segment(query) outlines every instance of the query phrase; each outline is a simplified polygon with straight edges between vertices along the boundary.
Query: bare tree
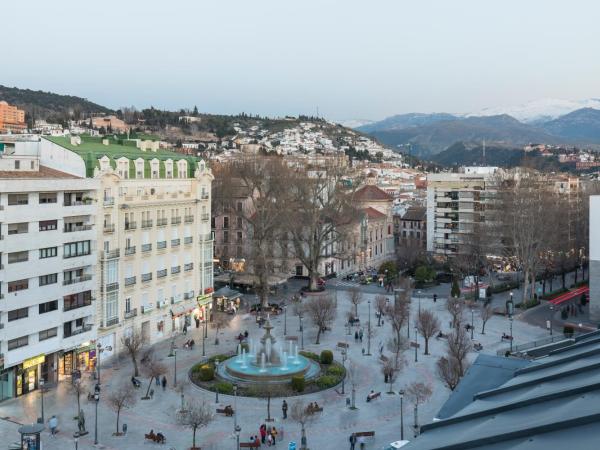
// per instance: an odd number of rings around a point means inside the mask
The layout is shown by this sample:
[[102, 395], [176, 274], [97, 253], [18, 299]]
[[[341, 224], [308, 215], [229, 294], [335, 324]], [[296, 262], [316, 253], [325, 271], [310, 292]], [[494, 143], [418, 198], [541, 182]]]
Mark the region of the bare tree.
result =
[[397, 355], [401, 352], [402, 346], [406, 344], [402, 331], [404, 325], [408, 323], [410, 312], [410, 293], [403, 292], [396, 300], [394, 305], [390, 304], [386, 307], [386, 317], [392, 328], [395, 334], [393, 341], [395, 350], [391, 350]]
[[389, 385], [389, 389], [388, 393], [393, 395], [393, 385], [397, 378], [397, 376], [402, 367], [398, 359], [394, 357], [390, 358], [383, 355], [380, 361], [381, 371], [386, 381]]
[[409, 344], [407, 336], [397, 336], [389, 338], [386, 344], [387, 349], [394, 354], [395, 364], [400, 365], [404, 365], [404, 360], [403, 353], [409, 348]]
[[150, 389], [152, 385], [153, 380], [159, 379], [167, 373], [167, 367], [161, 362], [153, 358], [144, 362], [142, 368], [143, 373], [149, 378], [149, 382], [145, 396], [141, 398], [144, 400], [151, 398], [149, 396]]
[[406, 394], [414, 406], [414, 435], [416, 438], [419, 432], [418, 417], [418, 406], [426, 402], [432, 394], [432, 387], [429, 385], [422, 382], [413, 382], [408, 386], [406, 390]]
[[425, 344], [424, 354], [427, 355], [429, 354], [429, 339], [433, 336], [440, 331], [440, 322], [438, 318], [429, 310], [425, 309], [418, 315], [417, 324], [417, 329], [420, 334], [424, 338]]
[[482, 322], [482, 327], [481, 334], [485, 334], [485, 327], [487, 322], [493, 315], [493, 309], [491, 305], [491, 303], [486, 303], [480, 310], [480, 315]]
[[134, 367], [134, 375], [135, 377], [139, 376], [138, 360], [138, 356], [140, 352], [144, 346], [144, 340], [142, 335], [139, 331], [135, 331], [129, 336], [124, 336], [121, 338], [121, 342], [125, 348], [131, 359]]
[[378, 322], [377, 327], [381, 326], [381, 319], [382, 317], [385, 313], [389, 300], [386, 296], [382, 295], [377, 295], [375, 298], [375, 307], [376, 313], [378, 317]]
[[307, 407], [306, 403], [302, 400], [298, 400], [292, 403], [290, 417], [301, 426], [301, 450], [307, 450], [307, 446], [306, 427], [310, 424], [314, 422], [320, 414], [313, 409]]
[[315, 344], [319, 344], [321, 334], [334, 320], [336, 316], [336, 311], [335, 300], [329, 295], [320, 295], [316, 297], [306, 301], [305, 305], [306, 311], [311, 318], [314, 324], [318, 329]]
[[85, 393], [86, 389], [86, 384], [82, 383], [81, 379], [77, 379], [71, 383], [70, 388], [71, 393], [76, 397], [77, 403], [77, 416], [79, 416], [81, 409], [81, 405], [80, 400], [81, 394]]
[[266, 400], [267, 414], [266, 422], [270, 422], [272, 420], [270, 414], [271, 400], [273, 397], [277, 397], [281, 395], [284, 395], [285, 391], [282, 386], [275, 384], [258, 384], [251, 387], [254, 396]]
[[179, 394], [181, 400], [179, 413], [184, 413], [186, 412], [185, 405], [185, 394], [187, 391], [190, 384], [189, 380], [185, 379], [186, 380], [179, 381], [175, 387], [175, 391]]
[[214, 416], [210, 407], [206, 402], [202, 401], [198, 404], [194, 404], [189, 406], [185, 414], [180, 415], [179, 423], [184, 426], [191, 429], [193, 434], [192, 448], [197, 450], [196, 443], [196, 436], [197, 430], [210, 424], [213, 420]]
[[136, 399], [133, 386], [130, 383], [126, 382], [119, 386], [108, 395], [108, 402], [111, 408], [117, 413], [116, 420], [116, 431], [115, 435], [120, 435], [119, 426], [120, 414], [123, 408], [129, 408], [136, 404]]
[[443, 357], [439, 358], [436, 364], [438, 374], [446, 386], [452, 391], [456, 388], [461, 378], [460, 370], [461, 370], [459, 362], [453, 356], [449, 355], [448, 357]]
[[215, 345], [219, 345], [219, 340], [218, 335], [219, 331], [223, 329], [228, 327], [230, 323], [233, 316], [229, 314], [224, 312], [214, 311], [212, 314], [212, 318], [211, 327], [215, 329], [215, 342], [214, 340]]
[[405, 239], [397, 249], [396, 254], [397, 255], [398, 267], [403, 270], [407, 270], [416, 267], [420, 263], [426, 261], [426, 254], [421, 244], [417, 240], [409, 239]]
[[448, 335], [447, 344], [448, 355], [456, 359], [458, 366], [460, 377], [463, 377], [466, 369], [468, 353], [472, 350], [472, 342], [468, 337], [464, 329], [459, 328]]
[[446, 307], [452, 318], [452, 329], [458, 330], [461, 326], [463, 320], [464, 306], [464, 301], [458, 298], [450, 297], [447, 300]]
[[356, 409], [355, 403], [356, 393], [356, 388], [360, 385], [361, 376], [359, 372], [358, 367], [353, 360], [349, 360], [348, 365], [346, 371], [346, 375], [348, 380], [351, 385], [351, 409]]
[[354, 286], [350, 289], [349, 300], [352, 305], [354, 309], [353, 313], [355, 318], [359, 317], [358, 311], [358, 307], [363, 300], [363, 297], [362, 292], [358, 286]]

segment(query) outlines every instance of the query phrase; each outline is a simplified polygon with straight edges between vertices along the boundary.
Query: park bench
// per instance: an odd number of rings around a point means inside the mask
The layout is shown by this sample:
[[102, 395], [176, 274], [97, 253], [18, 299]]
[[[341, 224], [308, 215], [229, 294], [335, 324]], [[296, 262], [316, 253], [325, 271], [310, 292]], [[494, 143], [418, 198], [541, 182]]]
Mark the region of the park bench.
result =
[[366, 401], [369, 402], [381, 396], [381, 392], [374, 392], [376, 393], [372, 393], [368, 394], [367, 399]]
[[243, 442], [239, 444], [240, 448], [258, 448], [260, 447], [260, 443], [247, 442]]
[[220, 414], [224, 414], [229, 417], [234, 415], [233, 414], [235, 413], [231, 406], [226, 406], [226, 407], [221, 409], [219, 408], [216, 409], [216, 412]]
[[357, 432], [353, 434], [357, 437], [374, 437], [375, 433], [375, 431], [368, 431], [364, 432]]
[[338, 342], [337, 345], [338, 348], [348, 349], [349, 348], [349, 344], [344, 342]]
[[323, 412], [323, 407], [311, 407], [313, 408], [307, 407], [306, 410], [307, 413], [310, 414], [314, 414]]

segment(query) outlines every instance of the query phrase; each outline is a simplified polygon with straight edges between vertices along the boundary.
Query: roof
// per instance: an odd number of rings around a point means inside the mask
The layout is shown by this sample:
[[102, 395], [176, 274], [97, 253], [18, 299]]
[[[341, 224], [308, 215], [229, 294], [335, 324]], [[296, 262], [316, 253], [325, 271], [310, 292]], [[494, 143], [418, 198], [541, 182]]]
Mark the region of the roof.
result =
[[[600, 335], [596, 332], [577, 340], [571, 345], [552, 351], [545, 357], [526, 362], [526, 366], [515, 370], [509, 379], [496, 387], [478, 392], [468, 404], [446, 418], [424, 426], [419, 437], [405, 447], [409, 450], [457, 449], [516, 450], [549, 450], [569, 448], [584, 450], [597, 448], [597, 431], [600, 427], [600, 415], [598, 407], [600, 400]], [[459, 385], [474, 381], [464, 378]], [[457, 388], [456, 395], [464, 396]], [[490, 376], [491, 372], [487, 371], [485, 376]], [[499, 367], [503, 372], [507, 367]], [[493, 377], [503, 377], [502, 373]]]
[[417, 221], [426, 221], [426, 208], [424, 207], [413, 206], [408, 208], [405, 213], [402, 217], [402, 220]]
[[232, 289], [227, 286], [224, 286], [213, 293], [213, 297], [225, 297], [229, 299], [234, 299], [242, 296], [242, 295], [239, 291]]
[[392, 201], [393, 197], [378, 187], [374, 185], [365, 185], [356, 191], [354, 195], [354, 201]]
[[43, 138], [69, 150], [81, 156], [86, 165], [87, 176], [91, 177], [95, 167], [99, 166], [98, 160], [106, 155], [112, 162], [122, 157], [132, 160], [140, 158], [149, 161], [156, 158], [161, 161], [165, 161], [171, 159], [175, 161], [184, 159], [188, 161], [188, 176], [192, 177], [195, 171], [197, 158], [161, 149], [154, 151], [143, 151], [137, 147], [134, 140], [120, 139], [114, 136], [109, 136], [105, 138], [109, 140], [108, 146], [102, 143], [103, 138], [87, 136], [80, 136], [81, 140], [81, 144], [77, 145], [72, 145], [69, 137], [57, 136], [44, 136]]
[[39, 165], [39, 171], [23, 171], [19, 170], [9, 171], [0, 171], [0, 179], [46, 179], [50, 178], [67, 179], [80, 179], [80, 177], [73, 175], [44, 166]]
[[368, 218], [376, 220], [383, 219], [387, 218], [386, 214], [382, 213], [379, 211], [371, 207], [367, 207], [362, 210], [365, 214], [366, 213]]

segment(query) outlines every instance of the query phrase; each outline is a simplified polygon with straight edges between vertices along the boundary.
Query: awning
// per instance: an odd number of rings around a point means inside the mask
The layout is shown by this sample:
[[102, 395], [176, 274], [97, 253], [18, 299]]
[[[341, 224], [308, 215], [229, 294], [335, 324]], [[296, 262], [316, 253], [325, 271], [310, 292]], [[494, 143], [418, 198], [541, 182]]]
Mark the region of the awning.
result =
[[196, 307], [196, 305], [175, 305], [171, 308], [171, 312], [172, 316], [179, 316], [187, 314], [192, 312]]
[[228, 288], [230, 287], [225, 286], [214, 292], [213, 296], [218, 298], [219, 297], [224, 297], [230, 300], [232, 300], [238, 298], [242, 296], [242, 294], [236, 290], [232, 289]]

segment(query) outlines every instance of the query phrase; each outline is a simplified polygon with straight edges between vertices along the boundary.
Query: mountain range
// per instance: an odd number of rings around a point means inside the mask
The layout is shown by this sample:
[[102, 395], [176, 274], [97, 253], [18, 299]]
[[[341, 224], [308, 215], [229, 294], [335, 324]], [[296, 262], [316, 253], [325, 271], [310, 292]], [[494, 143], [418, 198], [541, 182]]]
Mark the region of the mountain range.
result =
[[[538, 120], [532, 120], [534, 116], [529, 116], [529, 121], [519, 120], [509, 114], [487, 115], [460, 115], [444, 113], [423, 114], [413, 113], [392, 116], [381, 121], [359, 126], [357, 130], [370, 134], [382, 142], [395, 148], [410, 152], [421, 157], [429, 157], [439, 153], [459, 142], [480, 144], [484, 141], [499, 148], [520, 148], [530, 143], [543, 143], [547, 144], [585, 146], [595, 149], [600, 149], [600, 109], [584, 107], [554, 118], [550, 111], [542, 115], [549, 120], [539, 120], [541, 110], [536, 110]], [[593, 98], [587, 104], [595, 104]]]

